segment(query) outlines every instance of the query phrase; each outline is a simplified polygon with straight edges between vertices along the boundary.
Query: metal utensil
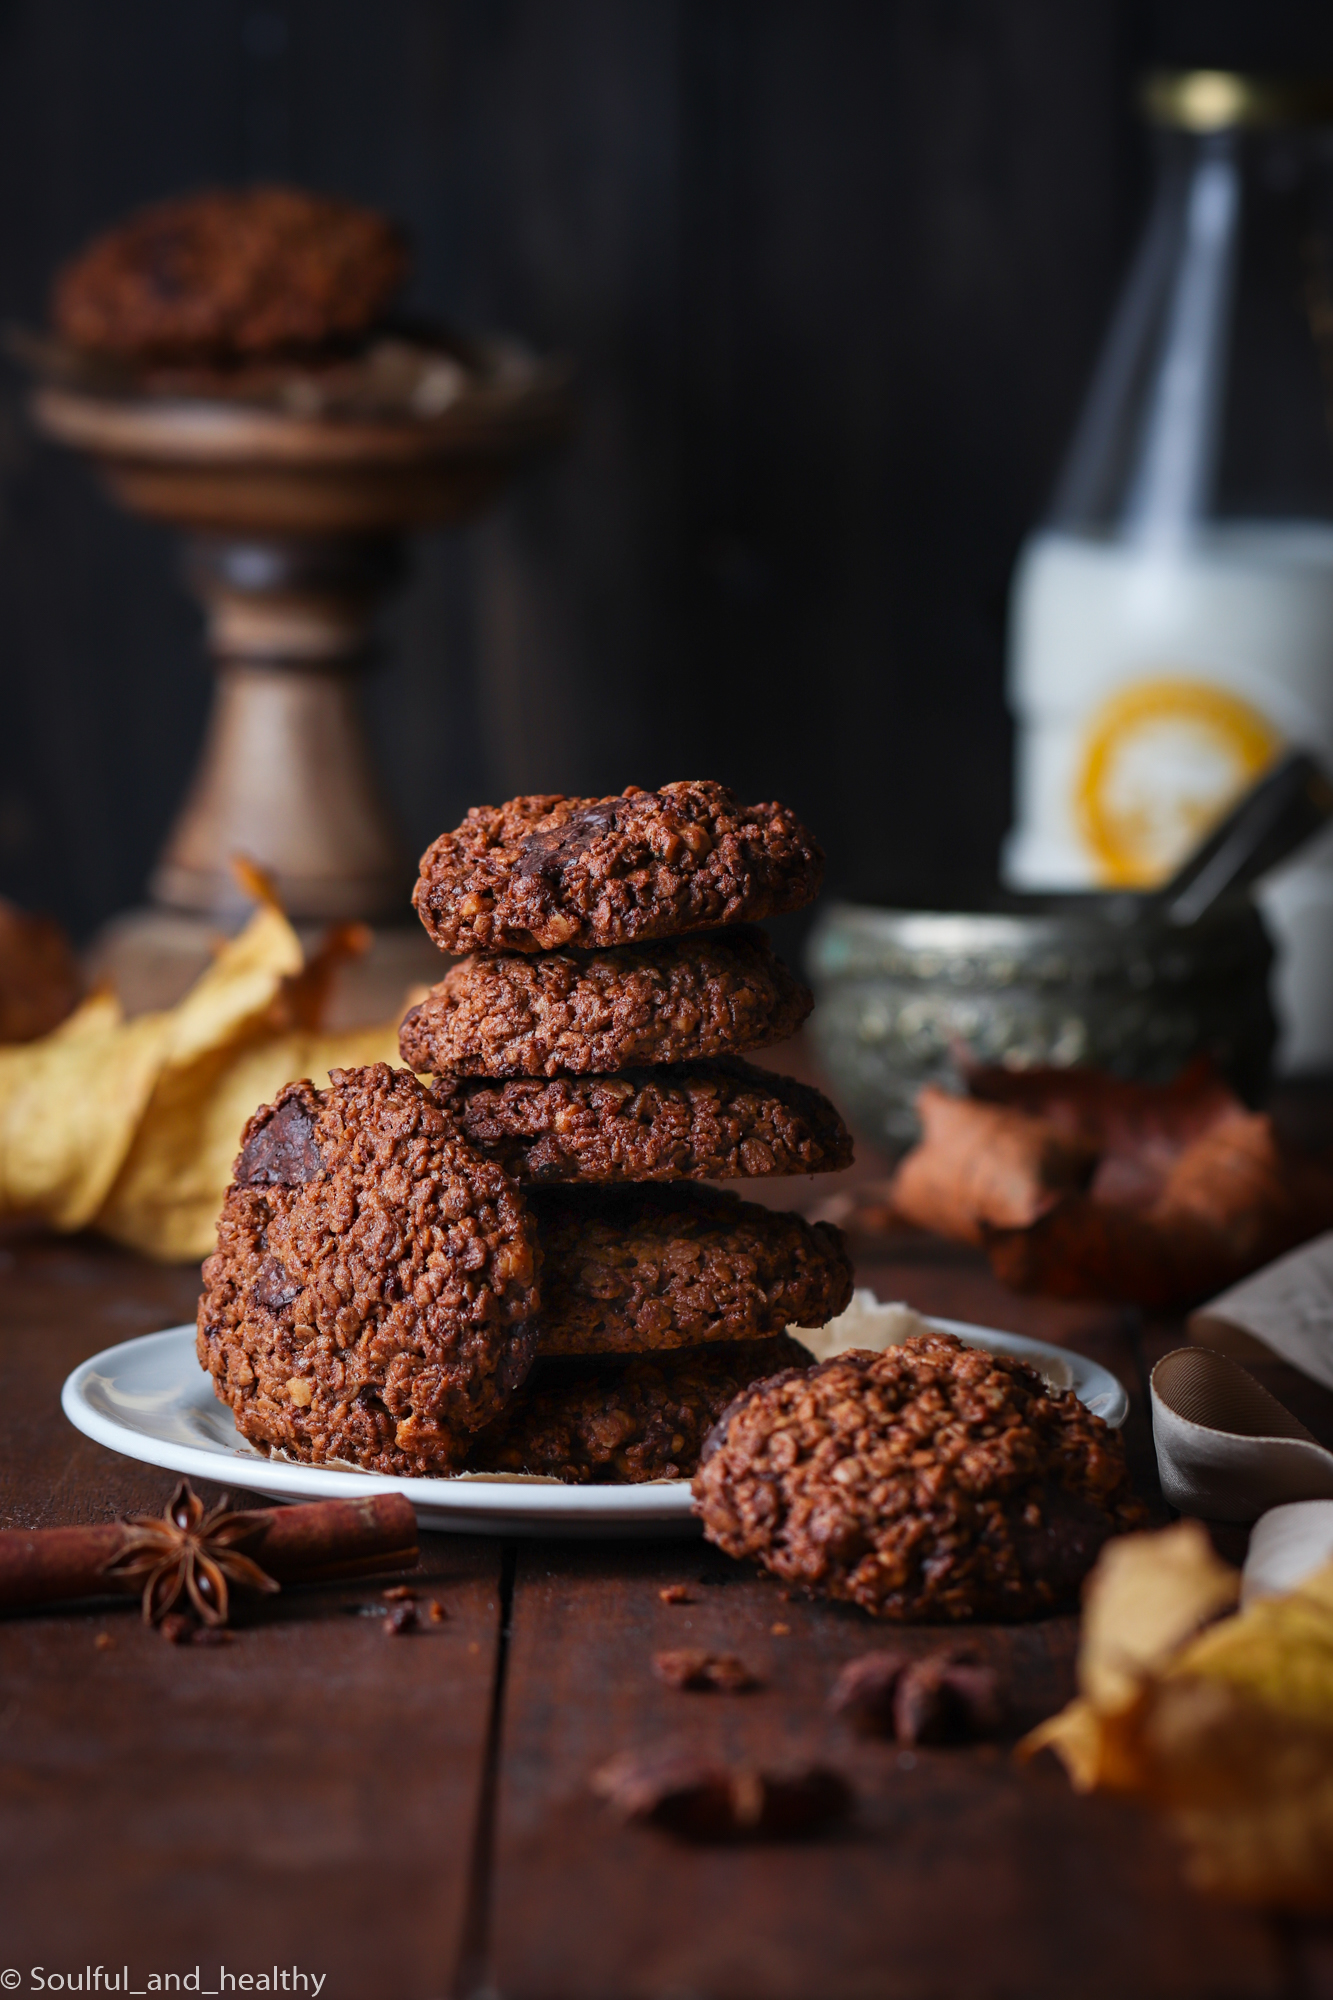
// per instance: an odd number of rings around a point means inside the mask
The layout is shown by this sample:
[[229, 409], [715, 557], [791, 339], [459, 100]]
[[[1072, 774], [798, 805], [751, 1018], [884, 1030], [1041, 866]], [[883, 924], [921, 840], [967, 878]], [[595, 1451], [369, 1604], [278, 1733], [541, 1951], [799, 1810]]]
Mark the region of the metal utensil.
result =
[[1290, 855], [1333, 817], [1333, 783], [1318, 762], [1306, 752], [1294, 751], [1281, 759], [1227, 812], [1166, 884], [1136, 901], [1180, 927], [1196, 922], [1223, 897], [1248, 887]]

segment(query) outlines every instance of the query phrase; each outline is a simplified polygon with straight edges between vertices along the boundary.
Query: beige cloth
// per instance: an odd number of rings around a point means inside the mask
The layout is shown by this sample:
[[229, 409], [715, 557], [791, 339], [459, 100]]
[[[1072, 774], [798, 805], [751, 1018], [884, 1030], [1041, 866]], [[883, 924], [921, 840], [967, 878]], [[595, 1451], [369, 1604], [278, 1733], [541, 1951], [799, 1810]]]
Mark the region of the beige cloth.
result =
[[1234, 1286], [1191, 1315], [1187, 1328], [1191, 1340], [1242, 1360], [1260, 1355], [1265, 1348], [1328, 1388], [1333, 1389], [1333, 1231], [1311, 1240]]
[[1316, 1499], [1274, 1507], [1255, 1523], [1242, 1573], [1241, 1608], [1259, 1598], [1284, 1595], [1333, 1560], [1333, 1500]]
[[1184, 1514], [1217, 1520], [1252, 1521], [1270, 1508], [1297, 1501], [1333, 1500], [1333, 1457], [1287, 1409], [1232, 1358], [1198, 1347], [1175, 1349], [1156, 1364], [1151, 1377], [1152, 1423], [1162, 1490], [1168, 1503]]

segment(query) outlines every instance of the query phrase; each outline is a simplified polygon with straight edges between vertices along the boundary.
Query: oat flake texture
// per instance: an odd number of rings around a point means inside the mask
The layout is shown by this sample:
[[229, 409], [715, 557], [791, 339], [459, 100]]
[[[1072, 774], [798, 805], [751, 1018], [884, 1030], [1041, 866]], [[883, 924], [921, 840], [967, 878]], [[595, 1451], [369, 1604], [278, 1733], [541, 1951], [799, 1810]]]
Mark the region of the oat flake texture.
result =
[[446, 951], [534, 951], [614, 946], [753, 920], [801, 908], [817, 895], [823, 875], [823, 853], [789, 808], [773, 803], [746, 807], [725, 787], [709, 780], [670, 784], [655, 792], [632, 788], [608, 800], [536, 795], [470, 811], [460, 827], [439, 837], [423, 856], [413, 901], [429, 934]]
[[922, 1622], [1023, 1618], [1065, 1607], [1108, 1537], [1143, 1524], [1146, 1512], [1131, 1493], [1120, 1436], [1069, 1393], [1055, 1392], [1026, 1363], [966, 1347], [951, 1335], [933, 1332], [878, 1354], [854, 1349], [812, 1368], [790, 1371], [739, 1395], [706, 1441], [693, 1491], [707, 1536], [733, 1557], [754, 1557], [780, 1578], [886, 1618]]
[[675, 1352], [592, 1361], [540, 1359], [497, 1423], [474, 1437], [467, 1460], [470, 1468], [556, 1476], [570, 1483], [641, 1481], [691, 1475], [710, 1426], [743, 1387], [801, 1361], [803, 1351], [795, 1341], [781, 1335], [767, 1339], [699, 1347]]
[[852, 1163], [852, 1135], [831, 1102], [814, 1088], [735, 1058], [708, 1063], [656, 1067], [603, 1076], [509, 1079], [437, 1079], [437, 1095], [472, 1145], [501, 1164], [520, 1182], [640, 1183], [663, 1180], [756, 1178], [837, 1171]]
[[718, 931], [588, 952], [474, 954], [459, 962], [405, 1018], [399, 1034], [403, 1060], [416, 1072], [501, 1078], [574, 1076], [617, 1071], [640, 1065], [690, 1062], [764, 1047], [792, 1036], [811, 1011], [814, 997], [778, 959], [762, 929], [739, 925]]
[[529, 1368], [535, 1346], [540, 1256], [535, 1224], [518, 1189], [501, 1168], [475, 1154], [414, 1075], [379, 1064], [332, 1073], [328, 1090], [292, 1083], [248, 1122], [219, 1222], [217, 1252], [205, 1262], [198, 1318], [198, 1355], [243, 1434], [262, 1450], [276, 1449], [308, 1463], [341, 1458], [371, 1471], [412, 1476], [448, 1471], [462, 1459], [468, 1435], [496, 1417]]

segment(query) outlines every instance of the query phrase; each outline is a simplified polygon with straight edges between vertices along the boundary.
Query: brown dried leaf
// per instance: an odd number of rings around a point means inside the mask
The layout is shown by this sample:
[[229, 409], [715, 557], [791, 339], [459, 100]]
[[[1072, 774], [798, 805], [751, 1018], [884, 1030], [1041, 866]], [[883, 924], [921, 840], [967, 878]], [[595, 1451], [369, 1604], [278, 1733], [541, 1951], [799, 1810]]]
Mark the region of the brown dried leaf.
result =
[[54, 919], [22, 911], [4, 898], [0, 898], [0, 1044], [25, 1043], [54, 1030], [73, 1010], [78, 1000], [81, 983], [77, 963], [65, 932]]
[[1146, 1206], [1160, 1190], [1173, 1163], [1185, 1149], [1222, 1118], [1245, 1109], [1209, 1060], [1202, 1056], [1165, 1085], [1135, 1083], [1092, 1068], [1036, 1068], [1017, 1072], [1000, 1067], [972, 1069], [966, 1073], [970, 1095], [985, 1102], [1009, 1106], [1054, 1125], [1060, 1132], [1091, 1145], [1100, 1158], [1095, 1190], [1101, 1198]]
[[1196, 1065], [1167, 1087], [1133, 1085], [1091, 1071], [975, 1072], [970, 1083], [988, 1098], [954, 1099], [930, 1088], [919, 1097], [924, 1138], [900, 1165], [891, 1189], [895, 1210], [920, 1226], [986, 1247], [997, 1275], [1017, 1289], [1057, 1296], [1122, 1298], [1155, 1308], [1190, 1302], [1223, 1287], [1333, 1223], [1333, 1169], [1281, 1147], [1269, 1117], [1247, 1113], [1207, 1064]]
[[363, 923], [345, 923], [328, 928], [314, 954], [297, 973], [288, 976], [266, 1011], [266, 1027], [276, 1035], [297, 1032], [316, 1033], [322, 1030], [329, 998], [342, 965], [367, 953], [373, 941], [373, 932]]
[[1064, 1192], [1084, 1186], [1096, 1165], [1096, 1153], [1087, 1143], [1023, 1113], [954, 1097], [931, 1086], [921, 1092], [916, 1103], [923, 1125], [923, 1141], [904, 1159], [890, 1187], [895, 1211], [917, 1225], [967, 1242], [982, 1243], [989, 1228], [1027, 1228], [1051, 1210]]

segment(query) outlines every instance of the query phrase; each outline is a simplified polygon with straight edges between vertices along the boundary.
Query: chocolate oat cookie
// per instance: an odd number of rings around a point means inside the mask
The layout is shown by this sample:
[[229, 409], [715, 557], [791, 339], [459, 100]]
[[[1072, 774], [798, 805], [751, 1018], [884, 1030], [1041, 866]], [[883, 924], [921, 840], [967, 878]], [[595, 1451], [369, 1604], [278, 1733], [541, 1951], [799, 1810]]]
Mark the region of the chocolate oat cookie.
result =
[[753, 926], [736, 927], [689, 937], [590, 952], [474, 954], [460, 962], [402, 1022], [399, 1043], [404, 1061], [418, 1072], [495, 1077], [577, 1075], [712, 1058], [770, 1045], [793, 1035], [812, 1009], [813, 997], [776, 957], [764, 933]]
[[693, 1490], [707, 1536], [734, 1557], [753, 1557], [782, 1578], [827, 1596], [853, 1601], [876, 1616], [915, 1622], [1028, 1617], [1069, 1603], [1105, 1539], [1143, 1524], [1146, 1511], [1131, 1494], [1121, 1438], [1069, 1393], [1054, 1392], [1032, 1368], [1017, 1360], [968, 1348], [951, 1335], [932, 1332], [877, 1355], [857, 1349], [742, 1392], [706, 1442]]
[[496, 1165], [474, 1154], [412, 1074], [378, 1064], [332, 1074], [328, 1090], [295, 1082], [249, 1120], [219, 1221], [217, 1252], [205, 1263], [198, 1321], [198, 1355], [248, 1440], [307, 1461], [345, 1460], [370, 1471], [417, 1476], [446, 1470], [460, 1458], [467, 1434], [494, 1419], [528, 1370], [535, 1343], [539, 1252], [535, 1225], [518, 1190]]
[[57, 333], [76, 347], [132, 362], [216, 360], [312, 346], [362, 333], [381, 316], [406, 276], [406, 251], [401, 235], [386, 219], [350, 203], [282, 186], [208, 191], [149, 207], [94, 241], [59, 274], [51, 311]]
[[521, 1181], [641, 1182], [686, 1179], [724, 1179], [828, 1172], [846, 1167], [852, 1160], [851, 1135], [831, 1103], [814, 1088], [735, 1059], [715, 1063], [645, 1069], [617, 1075], [543, 1079], [436, 1078], [435, 1093], [470, 1143]]
[[807, 1355], [796, 1342], [782, 1335], [768, 1339], [689, 1349], [677, 1354], [583, 1361], [540, 1359], [499, 1420], [472, 1440], [467, 1459], [468, 1469], [544, 1474], [575, 1483], [632, 1482], [691, 1475], [703, 1441], [714, 1420], [740, 1390], [765, 1376], [800, 1363]]
[[532, 1188], [528, 1201], [538, 1221], [543, 1259], [539, 1354], [598, 1354], [656, 1351], [716, 1342], [760, 1339], [794, 1325], [818, 1327], [844, 1310], [852, 1295], [852, 1267], [839, 1231], [828, 1223], [809, 1224], [799, 1214], [774, 1211], [712, 1189], [645, 1185], [622, 1189]]
[[711, 780], [670, 784], [655, 792], [631, 786], [622, 796], [597, 800], [538, 794], [470, 811], [460, 827], [439, 837], [424, 855], [413, 899], [424, 926], [442, 949], [454, 952], [604, 947], [655, 939], [800, 909], [817, 895], [823, 872], [822, 851], [789, 809], [777, 804], [743, 806], [727, 788]]

